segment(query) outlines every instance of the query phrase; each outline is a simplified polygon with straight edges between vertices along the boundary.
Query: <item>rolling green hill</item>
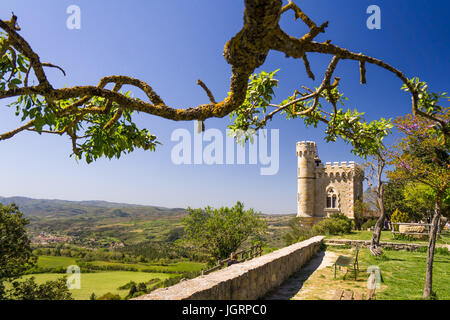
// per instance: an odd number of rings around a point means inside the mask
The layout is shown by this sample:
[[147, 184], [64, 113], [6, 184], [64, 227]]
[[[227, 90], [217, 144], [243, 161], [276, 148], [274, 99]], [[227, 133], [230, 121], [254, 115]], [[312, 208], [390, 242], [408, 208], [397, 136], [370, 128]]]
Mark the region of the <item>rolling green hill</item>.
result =
[[92, 200], [93, 201], [76, 201], [58, 200], [36, 199], [21, 197], [0, 197], [0, 203], [7, 205], [13, 203], [19, 206], [22, 212], [29, 217], [43, 217], [50, 218], [54, 217], [86, 215], [93, 214], [104, 217], [129, 217], [145, 215], [169, 215], [185, 213], [185, 209], [179, 208], [167, 208], [155, 206], [148, 206]]
[[101, 201], [76, 201], [54, 200], [34, 199], [22, 197], [15, 197], [5, 198], [1, 197], [0, 203], [7, 205], [14, 202], [30, 221], [28, 228], [29, 232], [33, 235], [44, 233], [63, 235], [75, 237], [74, 243], [83, 244], [83, 239], [94, 239], [106, 243], [116, 242], [133, 243], [149, 240], [165, 241], [171, 234], [171, 230], [180, 227], [181, 220], [187, 213], [184, 209], [178, 208], [171, 209], [162, 207], [134, 205]]
[[[30, 221], [28, 229], [33, 237], [43, 233], [70, 236], [72, 244], [84, 246], [88, 243], [98, 247], [107, 247], [114, 243], [120, 243], [128, 245], [149, 241], [164, 242], [172, 242], [180, 238], [183, 234], [182, 218], [188, 214], [184, 208], [169, 208], [108, 202], [104, 201], [77, 201], [34, 199], [23, 197], [0, 197], [0, 203], [5, 205], [15, 202]], [[284, 245], [282, 237], [287, 228], [288, 221], [295, 215], [275, 215], [264, 215], [269, 225], [269, 234], [267, 239], [271, 247], [279, 247]]]
[[[106, 293], [119, 294], [123, 299], [129, 291], [118, 288], [132, 281], [163, 285], [170, 280], [172, 284], [184, 277], [188, 278], [199, 274], [206, 265], [201, 252], [194, 253], [190, 248], [175, 242], [183, 236], [184, 228], [182, 219], [189, 213], [184, 209], [134, 205], [101, 201], [72, 201], [33, 199], [22, 197], [14, 197], [8, 198], [0, 197], [0, 203], [7, 205], [14, 202], [31, 222], [27, 227], [38, 259], [36, 267], [30, 270], [22, 279], [34, 276], [39, 284], [65, 276], [64, 270], [70, 265], [78, 265], [83, 271], [81, 277], [82, 289], [72, 290], [73, 298], [78, 299], [88, 299], [93, 292], [98, 297]], [[269, 226], [268, 234], [265, 240], [268, 248], [271, 249], [284, 246], [283, 236], [287, 229], [288, 222], [295, 215], [263, 215]], [[242, 247], [248, 247], [250, 243], [244, 243]]]

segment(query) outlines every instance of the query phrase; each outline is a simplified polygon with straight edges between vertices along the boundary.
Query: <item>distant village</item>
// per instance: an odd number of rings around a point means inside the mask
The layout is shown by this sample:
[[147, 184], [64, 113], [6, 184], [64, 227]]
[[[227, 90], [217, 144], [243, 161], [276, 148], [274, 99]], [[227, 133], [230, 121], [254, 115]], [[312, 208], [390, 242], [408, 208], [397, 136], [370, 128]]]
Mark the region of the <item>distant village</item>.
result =
[[59, 244], [72, 244], [81, 246], [87, 248], [97, 248], [101, 247], [105, 248], [114, 249], [124, 247], [124, 244], [121, 242], [112, 242], [106, 243], [102, 241], [92, 238], [83, 239], [79, 237], [72, 236], [66, 235], [61, 235], [44, 232], [37, 234], [31, 234], [30, 237], [32, 245], [46, 247], [52, 247]]

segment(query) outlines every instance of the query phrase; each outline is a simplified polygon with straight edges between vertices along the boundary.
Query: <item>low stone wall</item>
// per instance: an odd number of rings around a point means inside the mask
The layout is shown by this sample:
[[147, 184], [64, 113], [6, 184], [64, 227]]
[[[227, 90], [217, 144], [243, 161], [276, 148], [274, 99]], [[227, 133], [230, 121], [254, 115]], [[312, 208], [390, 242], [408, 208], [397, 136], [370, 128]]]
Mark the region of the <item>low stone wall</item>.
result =
[[266, 293], [280, 285], [290, 276], [301, 268], [305, 264], [319, 251], [323, 236], [317, 236], [310, 239], [292, 245], [251, 260], [230, 266], [207, 275], [202, 276], [189, 280], [183, 281], [171, 287], [158, 289], [149, 294], [134, 299], [137, 300], [183, 300], [187, 299], [194, 300], [200, 299], [205, 300], [251, 300], [263, 297]]
[[[427, 244], [400, 243], [386, 242], [379, 242], [379, 246], [386, 248], [397, 250], [407, 250], [414, 251], [422, 247], [427, 247]], [[336, 239], [328, 239], [324, 241], [326, 245], [336, 246], [345, 245], [356, 246], [357, 244], [363, 247], [370, 247], [370, 241], [366, 240], [358, 240]]]

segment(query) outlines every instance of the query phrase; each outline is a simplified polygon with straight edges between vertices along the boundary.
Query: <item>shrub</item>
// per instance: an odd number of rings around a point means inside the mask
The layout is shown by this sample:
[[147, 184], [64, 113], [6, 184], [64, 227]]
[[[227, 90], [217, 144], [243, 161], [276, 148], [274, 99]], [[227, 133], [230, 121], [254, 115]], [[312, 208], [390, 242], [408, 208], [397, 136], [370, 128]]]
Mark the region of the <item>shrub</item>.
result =
[[31, 277], [23, 281], [18, 281], [12, 282], [12, 288], [8, 291], [8, 295], [7, 299], [16, 300], [73, 300], [72, 295], [67, 286], [67, 279], [64, 277], [51, 281], [48, 281], [42, 284], [36, 283], [35, 278]]
[[[97, 265], [90, 263], [89, 263], [82, 262], [78, 264], [81, 269], [82, 272], [105, 271], [129, 271], [136, 272], [140, 271], [135, 267], [132, 267], [124, 265]], [[63, 274], [65, 272], [65, 268], [64, 270]]]
[[118, 286], [118, 290], [129, 290], [132, 286], [136, 286], [136, 283], [133, 281], [131, 281], [127, 283], [126, 284], [119, 287]]
[[30, 274], [49, 273], [55, 273], [62, 274], [66, 274], [67, 269], [63, 267], [43, 267], [35, 265], [31, 268], [27, 270], [27, 271], [23, 273], [27, 275]]
[[364, 214], [365, 210], [367, 210], [367, 204], [360, 200], [356, 200], [354, 207], [354, 224], [355, 224], [354, 228], [357, 230], [361, 230], [362, 226], [368, 219]]
[[147, 291], [147, 287], [146, 284], [141, 282], [142, 283], [139, 283], [136, 287], [137, 291], [141, 292], [145, 292]]
[[345, 215], [341, 213], [335, 213], [324, 219], [315, 225], [312, 229], [313, 234], [327, 235], [331, 235], [346, 234], [351, 233], [352, 227], [352, 220]]
[[[450, 255], [450, 251], [447, 248], [443, 247], [436, 247], [434, 252], [435, 254], [444, 255]], [[416, 250], [419, 252], [424, 252], [426, 253], [428, 249], [427, 247], [420, 247]]]
[[289, 223], [290, 231], [283, 236], [283, 237], [285, 241], [286, 245], [290, 245], [299, 242], [303, 241], [310, 238], [314, 235], [310, 227], [307, 227], [302, 224], [302, 222], [301, 218], [293, 218]]
[[110, 292], [107, 293], [97, 299], [98, 300], [121, 300], [121, 299], [120, 295], [114, 294]]
[[[400, 210], [396, 209], [391, 216], [391, 222], [396, 223], [397, 223], [401, 222], [406, 223], [410, 221], [409, 216], [407, 212], [401, 212]], [[395, 231], [398, 231], [398, 225], [395, 226]]]
[[134, 295], [138, 292], [136, 284], [132, 284], [131, 286], [128, 294], [125, 298], [125, 299], [129, 299], [134, 297]]
[[283, 237], [287, 245], [303, 241], [317, 235], [331, 235], [346, 234], [350, 233], [354, 225], [354, 222], [344, 214], [340, 213], [335, 213], [322, 220], [312, 227], [307, 226], [303, 223], [301, 218], [295, 218], [290, 221], [289, 225], [290, 231], [286, 233]]
[[[417, 240], [414, 236], [406, 234], [395, 234], [394, 237], [395, 240], [413, 241], [415, 241]], [[398, 229], [398, 226], [395, 227]]]
[[375, 226], [375, 225], [377, 221], [377, 219], [371, 219], [367, 221], [361, 226], [362, 230], [366, 230], [374, 226]]

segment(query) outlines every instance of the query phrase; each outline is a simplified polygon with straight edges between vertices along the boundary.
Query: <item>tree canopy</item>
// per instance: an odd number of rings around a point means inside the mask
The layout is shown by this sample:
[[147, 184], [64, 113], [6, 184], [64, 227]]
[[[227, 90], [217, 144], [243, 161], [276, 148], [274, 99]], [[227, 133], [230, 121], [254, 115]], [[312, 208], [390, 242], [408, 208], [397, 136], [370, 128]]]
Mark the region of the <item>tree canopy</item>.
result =
[[[421, 183], [427, 186], [431, 189], [430, 197], [434, 198], [435, 207], [432, 216], [429, 234], [429, 240], [427, 254], [427, 265], [424, 292], [424, 298], [429, 298], [432, 294], [432, 276], [434, 253], [437, 235], [440, 228], [440, 220], [442, 213], [443, 201], [448, 201], [448, 192], [450, 180], [450, 157], [449, 152], [450, 145], [448, 137], [442, 129], [436, 122], [424, 117], [419, 117], [412, 115], [407, 115], [396, 120], [396, 126], [404, 135], [397, 147], [397, 152], [393, 159], [393, 163], [396, 169], [388, 173], [390, 177], [404, 180], [408, 182]], [[439, 123], [443, 123], [448, 127], [450, 115], [447, 108], [439, 110], [429, 110], [439, 119]], [[420, 99], [427, 100], [431, 109], [441, 97], [445, 97], [445, 94], [421, 94]], [[425, 87], [426, 84], [417, 83], [418, 87]]]
[[8, 206], [4, 206], [0, 203], [0, 300], [4, 294], [4, 282], [13, 280], [19, 277], [36, 262], [36, 257], [33, 255], [29, 238], [27, 236], [25, 227], [28, 223], [28, 220], [23, 217], [23, 213], [19, 211], [19, 208], [13, 204]]
[[[449, 186], [450, 180], [450, 144], [447, 138], [436, 124], [436, 123], [426, 118], [418, 117], [411, 114], [399, 118], [395, 122], [397, 127], [404, 135], [397, 147], [397, 151], [392, 161], [396, 168], [388, 173], [388, 177], [409, 182], [419, 182], [429, 186], [435, 191], [437, 197], [442, 200]], [[450, 119], [449, 109], [447, 108], [436, 114], [444, 123], [448, 124]]]
[[263, 218], [256, 212], [252, 209], [244, 210], [244, 204], [238, 201], [235, 206], [230, 208], [226, 207], [215, 209], [211, 207], [207, 207], [203, 209], [196, 209], [188, 208], [189, 216], [184, 219], [185, 229], [184, 236], [186, 240], [191, 242], [201, 248], [205, 249], [215, 260], [228, 258], [232, 252], [236, 251], [244, 242], [250, 238], [258, 240], [263, 236], [267, 229], [267, 225]]
[[[288, 118], [303, 118], [306, 125], [316, 125], [321, 122], [326, 124], [326, 140], [333, 141], [340, 137], [352, 144], [354, 153], [361, 156], [375, 153], [391, 125], [385, 118], [366, 123], [362, 111], [343, 109], [345, 97], [338, 90], [340, 77], [333, 77], [336, 67], [341, 60], [351, 60], [357, 62], [359, 66], [361, 84], [366, 84], [366, 64], [372, 64], [391, 72], [403, 82], [405, 90], [411, 92], [413, 113], [420, 115], [437, 122], [448, 136], [448, 125], [433, 115], [442, 109], [421, 83], [411, 81], [399, 70], [381, 60], [337, 46], [329, 40], [322, 43], [314, 41], [316, 36], [326, 31], [329, 22], [317, 23], [291, 1], [284, 5], [282, 0], [245, 0], [244, 24], [241, 30], [225, 44], [224, 57], [231, 67], [232, 74], [229, 94], [223, 101], [217, 102], [211, 90], [199, 79], [198, 84], [206, 93], [210, 102], [187, 108], [169, 107], [147, 82], [127, 76], [115, 75], [103, 77], [97, 85], [82, 85], [55, 89], [46, 76], [45, 68], [57, 68], [65, 75], [64, 69], [49, 62], [42, 62], [39, 56], [21, 35], [17, 16], [13, 15], [9, 21], [0, 20], [0, 80], [0, 99], [15, 98], [16, 115], [24, 122], [22, 126], [0, 135], [0, 140], [10, 139], [20, 132], [29, 131], [68, 136], [72, 143], [73, 154], [90, 162], [100, 157], [114, 158], [138, 148], [146, 150], [155, 150], [158, 144], [157, 137], [146, 128], [139, 128], [133, 121], [134, 115], [139, 112], [177, 121], [204, 120], [215, 117], [220, 118], [230, 115], [234, 120], [230, 127], [235, 130], [259, 129], [263, 127], [277, 114], [283, 114]], [[331, 59], [321, 82], [313, 89], [303, 87], [294, 89], [292, 95], [280, 103], [273, 103], [273, 88], [279, 84], [274, 77], [275, 72], [264, 72], [254, 76], [255, 69], [262, 66], [270, 50], [281, 52], [287, 56], [303, 60], [308, 77], [317, 79], [309, 64], [308, 54], [330, 55]], [[280, 16], [291, 13], [310, 29], [300, 38], [291, 37], [279, 25]], [[123, 86], [130, 86], [145, 93], [147, 97], [146, 101], [133, 97], [133, 92], [122, 92]], [[37, 85], [29, 85], [32, 77], [37, 81]]]
[[[29, 269], [36, 264], [36, 256], [33, 254], [29, 238], [28, 238], [25, 227], [28, 223], [27, 219], [23, 217], [23, 214], [15, 204], [4, 206], [0, 203], [0, 300], [4, 299], [31, 300], [70, 300], [71, 296], [65, 278], [61, 278], [54, 281], [48, 281], [42, 284], [37, 284], [33, 277], [23, 281], [18, 279]], [[5, 283], [10, 283], [9, 289], [5, 288]]]

